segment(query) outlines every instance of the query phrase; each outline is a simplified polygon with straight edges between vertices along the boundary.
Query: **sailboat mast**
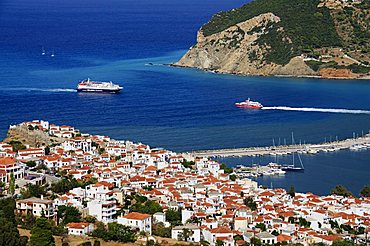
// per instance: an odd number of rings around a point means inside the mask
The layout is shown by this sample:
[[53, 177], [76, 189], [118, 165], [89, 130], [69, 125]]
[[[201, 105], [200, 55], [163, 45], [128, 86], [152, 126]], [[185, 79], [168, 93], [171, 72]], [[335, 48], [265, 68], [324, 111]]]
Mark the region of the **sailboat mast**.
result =
[[[293, 163], [293, 167], [295, 167], [295, 163], [294, 154], [294, 150], [292, 153]], [[292, 137], [292, 145], [294, 145], [294, 137], [293, 132], [291, 133]]]

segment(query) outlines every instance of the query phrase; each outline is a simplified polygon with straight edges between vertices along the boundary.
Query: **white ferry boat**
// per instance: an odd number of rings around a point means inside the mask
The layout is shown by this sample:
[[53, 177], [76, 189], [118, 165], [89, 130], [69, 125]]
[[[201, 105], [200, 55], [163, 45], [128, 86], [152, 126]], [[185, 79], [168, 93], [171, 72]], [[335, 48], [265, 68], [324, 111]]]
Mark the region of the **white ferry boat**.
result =
[[107, 82], [93, 81], [89, 79], [88, 79], [80, 82], [77, 87], [77, 91], [80, 92], [84, 92], [103, 93], [119, 93], [123, 88], [116, 84], [114, 84], [111, 82]]

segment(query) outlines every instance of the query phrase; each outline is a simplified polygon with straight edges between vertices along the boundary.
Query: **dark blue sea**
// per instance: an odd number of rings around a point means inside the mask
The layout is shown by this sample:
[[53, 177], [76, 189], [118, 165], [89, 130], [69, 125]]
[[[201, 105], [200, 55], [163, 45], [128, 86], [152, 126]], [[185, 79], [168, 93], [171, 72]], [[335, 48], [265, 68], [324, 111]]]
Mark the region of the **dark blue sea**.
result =
[[[0, 5], [0, 136], [5, 137], [8, 125], [34, 119], [45, 119], [58, 124], [74, 125], [84, 132], [111, 136], [117, 139], [127, 139], [177, 151], [262, 145], [272, 145], [272, 139], [289, 139], [292, 131], [295, 135], [296, 141], [317, 142], [367, 133], [370, 128], [370, 115], [368, 111], [343, 113], [339, 111], [316, 112], [309, 108], [370, 110], [370, 81], [356, 81], [253, 77], [246, 77], [214, 74], [191, 69], [175, 68], [163, 65], [177, 61], [196, 40], [197, 30], [216, 12], [241, 6], [245, 0], [89, 0], [1, 0]], [[365, 184], [370, 185], [370, 152], [366, 151], [359, 153], [343, 152], [304, 158], [306, 172], [298, 175], [288, 175], [275, 181], [266, 180], [261, 182], [287, 188], [293, 183], [301, 191], [312, 191], [319, 194], [326, 194], [336, 183], [343, 183], [356, 194]], [[74, 91], [78, 81], [87, 78], [98, 80], [111, 80], [124, 86], [124, 92], [118, 95], [79, 94]], [[268, 106], [279, 106], [305, 109], [299, 111], [283, 110], [264, 110], [254, 111], [235, 108], [233, 104], [249, 97]], [[230, 165], [245, 161], [241, 159], [227, 161]], [[42, 47], [46, 50], [46, 55], [41, 55]]]

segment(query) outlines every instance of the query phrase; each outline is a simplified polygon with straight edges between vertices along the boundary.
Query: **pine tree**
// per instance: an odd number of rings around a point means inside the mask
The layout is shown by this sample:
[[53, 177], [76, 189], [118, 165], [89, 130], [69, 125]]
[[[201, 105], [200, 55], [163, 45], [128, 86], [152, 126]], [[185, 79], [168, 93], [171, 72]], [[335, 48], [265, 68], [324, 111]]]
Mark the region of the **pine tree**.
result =
[[15, 209], [15, 203], [14, 199], [0, 199], [0, 246], [26, 246], [27, 244], [28, 238], [26, 237], [20, 237], [16, 224], [14, 211]]
[[360, 195], [364, 197], [370, 197], [370, 187], [366, 186], [364, 187], [363, 188], [360, 192]]
[[14, 195], [15, 191], [15, 181], [14, 174], [12, 173], [10, 174], [9, 189], [9, 193], [12, 195]]
[[292, 184], [288, 192], [288, 193], [292, 198], [295, 197], [295, 188]]
[[52, 234], [52, 227], [48, 219], [44, 218], [38, 218], [35, 225], [32, 229], [31, 232], [30, 245], [33, 246], [55, 246], [55, 243], [54, 238]]
[[21, 238], [17, 229], [17, 226], [4, 218], [0, 218], [0, 246], [10, 246], [27, 245], [22, 242], [21, 244]]

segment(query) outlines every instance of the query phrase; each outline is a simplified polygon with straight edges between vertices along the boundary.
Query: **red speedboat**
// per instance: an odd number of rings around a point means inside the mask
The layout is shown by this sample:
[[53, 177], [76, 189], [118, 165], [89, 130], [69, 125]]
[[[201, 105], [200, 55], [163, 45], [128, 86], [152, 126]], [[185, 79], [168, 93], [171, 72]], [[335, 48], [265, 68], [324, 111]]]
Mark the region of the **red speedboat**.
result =
[[236, 103], [235, 102], [235, 106], [243, 108], [260, 109], [264, 106], [261, 103], [257, 102], [251, 101], [249, 97], [247, 100], [242, 102]]

